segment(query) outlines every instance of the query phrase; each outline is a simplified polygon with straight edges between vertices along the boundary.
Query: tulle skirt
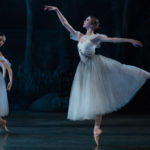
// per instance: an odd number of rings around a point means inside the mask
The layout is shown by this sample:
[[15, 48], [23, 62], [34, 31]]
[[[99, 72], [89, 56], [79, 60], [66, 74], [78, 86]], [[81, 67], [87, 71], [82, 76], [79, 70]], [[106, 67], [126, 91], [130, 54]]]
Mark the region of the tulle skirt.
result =
[[84, 64], [81, 60], [77, 68], [72, 86], [69, 103], [68, 115], [67, 118], [73, 120], [95, 119], [96, 115], [100, 114], [103, 115], [117, 110], [126, 105], [145, 82], [150, 77], [150, 73], [139, 68], [130, 65], [126, 65], [112, 59], [99, 55], [94, 55], [94, 57], [90, 58]]
[[7, 93], [6, 89], [6, 85], [4, 79], [2, 75], [2, 73], [0, 73], [0, 117], [2, 117], [8, 115], [9, 110], [8, 105]]

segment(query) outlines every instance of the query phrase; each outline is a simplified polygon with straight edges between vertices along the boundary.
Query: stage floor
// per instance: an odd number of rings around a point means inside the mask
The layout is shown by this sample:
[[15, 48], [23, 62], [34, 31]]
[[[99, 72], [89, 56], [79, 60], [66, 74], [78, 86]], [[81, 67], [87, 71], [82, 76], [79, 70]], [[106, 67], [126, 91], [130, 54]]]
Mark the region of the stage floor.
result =
[[142, 114], [126, 114], [114, 113], [110, 115], [103, 117], [102, 126], [103, 133], [101, 136], [101, 146], [97, 148], [93, 139], [93, 121], [77, 121], [77, 122], [66, 120], [66, 114], [62, 113], [46, 113], [24, 112], [11, 112], [8, 118], [7, 116], [8, 121], [8, 125], [10, 133], [5, 135], [3, 131], [0, 135], [0, 150], [150, 150], [150, 116]]

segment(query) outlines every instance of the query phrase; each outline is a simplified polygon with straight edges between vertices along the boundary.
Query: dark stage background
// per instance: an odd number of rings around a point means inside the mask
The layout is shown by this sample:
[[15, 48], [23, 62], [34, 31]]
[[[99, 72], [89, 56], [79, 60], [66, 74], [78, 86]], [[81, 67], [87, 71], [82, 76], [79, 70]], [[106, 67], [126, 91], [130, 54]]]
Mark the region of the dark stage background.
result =
[[[140, 40], [144, 43], [144, 48], [135, 48], [128, 44], [102, 44], [102, 49], [97, 49], [97, 53], [117, 60], [123, 63], [137, 66], [149, 71], [150, 71], [150, 9], [149, 0], [71, 0], [0, 0], [0, 30], [6, 34], [7, 38], [7, 42], [0, 50], [3, 52], [4, 56], [10, 60], [14, 73], [14, 82], [12, 90], [9, 94], [10, 109], [15, 110], [50, 111], [67, 111], [70, 90], [73, 78], [79, 59], [76, 45], [77, 43], [69, 39], [69, 34], [59, 21], [59, 20], [54, 12], [43, 12], [43, 6], [47, 4], [58, 6], [61, 11], [75, 29], [84, 33], [85, 31], [82, 27], [83, 21], [88, 15], [93, 15], [99, 18], [101, 23], [101, 29], [97, 32], [106, 34], [110, 36], [126, 37]], [[150, 81], [148, 81], [129, 104], [120, 111], [126, 112], [150, 112]]]

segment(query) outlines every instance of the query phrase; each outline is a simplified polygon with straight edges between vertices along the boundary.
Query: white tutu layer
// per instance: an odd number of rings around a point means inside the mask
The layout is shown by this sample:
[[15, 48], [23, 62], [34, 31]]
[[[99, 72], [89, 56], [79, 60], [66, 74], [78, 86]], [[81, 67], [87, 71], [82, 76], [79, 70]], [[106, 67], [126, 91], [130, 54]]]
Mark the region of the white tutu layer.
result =
[[99, 55], [95, 55], [91, 58], [88, 58], [85, 65], [81, 60], [77, 68], [72, 87], [69, 104], [68, 117], [66, 118], [73, 120], [95, 119], [95, 116], [99, 114], [106, 114], [117, 110], [127, 104], [139, 89], [150, 76], [150, 73], [143, 70], [139, 68], [133, 66], [122, 64], [119, 62], [109, 58]]
[[2, 73], [0, 73], [0, 117], [2, 117], [8, 115], [9, 110], [8, 105], [8, 101], [7, 97], [6, 86]]

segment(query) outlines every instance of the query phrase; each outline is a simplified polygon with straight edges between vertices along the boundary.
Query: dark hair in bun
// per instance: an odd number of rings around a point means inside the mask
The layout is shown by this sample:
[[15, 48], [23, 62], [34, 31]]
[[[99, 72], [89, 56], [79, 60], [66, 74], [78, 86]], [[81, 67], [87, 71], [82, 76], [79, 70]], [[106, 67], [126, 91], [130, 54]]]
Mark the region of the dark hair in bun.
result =
[[93, 25], [93, 29], [94, 31], [99, 29], [100, 22], [99, 21], [96, 17], [92, 16], [90, 16], [91, 20], [91, 24]]

